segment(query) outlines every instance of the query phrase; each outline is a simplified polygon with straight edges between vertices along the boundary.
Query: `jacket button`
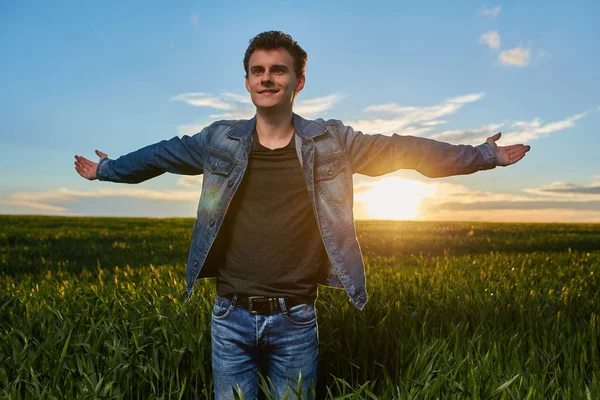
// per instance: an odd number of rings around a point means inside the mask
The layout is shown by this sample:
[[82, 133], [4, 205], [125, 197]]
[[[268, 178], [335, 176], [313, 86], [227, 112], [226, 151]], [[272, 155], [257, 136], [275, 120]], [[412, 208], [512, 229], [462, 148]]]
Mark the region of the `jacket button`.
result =
[[228, 187], [232, 187], [233, 185], [233, 180], [230, 180], [227, 184]]
[[327, 173], [330, 177], [332, 174], [332, 173], [331, 169], [329, 169], [328, 168]]
[[216, 161], [212, 167], [213, 172], [215, 169], [216, 171], [216, 169], [218, 165], [218, 160], [217, 163]]
[[210, 222], [209, 220], [209, 224], [212, 228], [215, 224], [215, 219], [213, 218], [211, 218]]

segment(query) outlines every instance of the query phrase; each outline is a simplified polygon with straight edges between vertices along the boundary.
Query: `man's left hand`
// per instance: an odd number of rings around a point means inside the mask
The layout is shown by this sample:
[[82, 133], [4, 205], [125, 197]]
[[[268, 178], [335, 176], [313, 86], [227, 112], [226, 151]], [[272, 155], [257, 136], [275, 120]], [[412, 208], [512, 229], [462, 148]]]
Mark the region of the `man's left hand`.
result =
[[506, 166], [511, 165], [521, 160], [530, 149], [530, 145], [518, 144], [507, 146], [498, 146], [495, 142], [501, 137], [501, 133], [500, 132], [488, 138], [486, 142], [490, 144], [494, 150], [496, 157], [496, 164], [499, 166]]

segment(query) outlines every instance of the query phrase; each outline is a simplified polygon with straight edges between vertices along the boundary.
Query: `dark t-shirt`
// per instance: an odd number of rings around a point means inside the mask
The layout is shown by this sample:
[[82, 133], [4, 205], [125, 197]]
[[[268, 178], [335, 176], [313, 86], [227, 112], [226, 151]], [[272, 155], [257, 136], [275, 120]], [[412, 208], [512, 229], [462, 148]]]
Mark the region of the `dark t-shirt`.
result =
[[241, 295], [246, 296], [261, 295], [273, 297], [288, 297], [295, 301], [311, 303], [316, 297], [317, 283], [326, 269], [327, 257], [314, 216], [301, 166], [298, 159], [293, 136], [288, 146], [273, 150], [260, 145], [256, 132], [254, 132], [252, 149], [245, 174], [231, 203], [213, 248], [217, 269], [217, 293], [222, 296]]

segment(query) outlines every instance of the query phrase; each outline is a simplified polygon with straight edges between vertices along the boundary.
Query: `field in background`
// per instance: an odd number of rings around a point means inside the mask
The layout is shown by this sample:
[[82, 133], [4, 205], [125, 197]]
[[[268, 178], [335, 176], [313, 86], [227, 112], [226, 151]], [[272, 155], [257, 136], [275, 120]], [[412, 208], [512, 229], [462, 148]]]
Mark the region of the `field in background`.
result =
[[[365, 257], [370, 300], [363, 312], [353, 309], [343, 291], [320, 287], [317, 308], [320, 333], [319, 397], [426, 399], [430, 398], [477, 399], [501, 398], [560, 399], [600, 399], [600, 225], [391, 222], [357, 222], [358, 234]], [[215, 291], [213, 281], [198, 281], [191, 302], [184, 304], [185, 264], [193, 223], [191, 219], [122, 219], [0, 216], [0, 398], [202, 398], [211, 394], [210, 343], [210, 312]]]

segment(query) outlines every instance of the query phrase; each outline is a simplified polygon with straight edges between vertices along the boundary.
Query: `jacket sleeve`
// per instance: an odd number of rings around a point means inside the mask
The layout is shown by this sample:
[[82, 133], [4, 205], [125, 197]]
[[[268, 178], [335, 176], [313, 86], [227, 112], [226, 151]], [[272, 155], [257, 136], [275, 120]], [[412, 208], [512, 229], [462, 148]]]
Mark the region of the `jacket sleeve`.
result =
[[120, 157], [114, 160], [108, 159], [101, 160], [96, 171], [99, 180], [125, 183], [138, 183], [152, 178], [167, 172], [185, 175], [197, 175], [203, 173], [203, 169], [208, 127], [193, 136], [176, 137], [150, 145]]
[[490, 145], [486, 143], [476, 146], [464, 145], [454, 145], [425, 138], [394, 134], [389, 136], [379, 134], [368, 135], [344, 125], [337, 121], [337, 129], [347, 153], [354, 173], [358, 173], [371, 176], [381, 175], [401, 169], [413, 169], [428, 177], [440, 177], [473, 173], [480, 170], [493, 169], [496, 165], [496, 159], [494, 151]]

